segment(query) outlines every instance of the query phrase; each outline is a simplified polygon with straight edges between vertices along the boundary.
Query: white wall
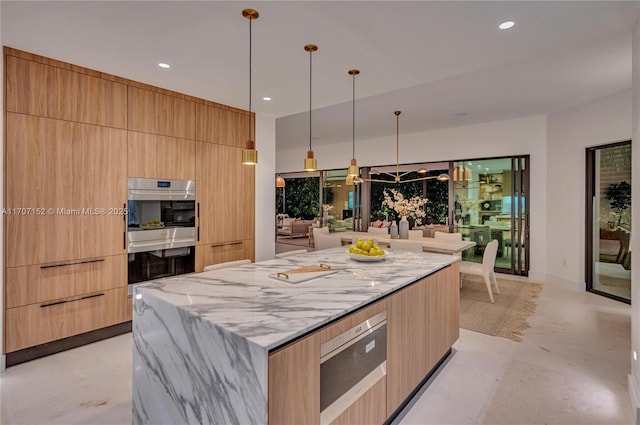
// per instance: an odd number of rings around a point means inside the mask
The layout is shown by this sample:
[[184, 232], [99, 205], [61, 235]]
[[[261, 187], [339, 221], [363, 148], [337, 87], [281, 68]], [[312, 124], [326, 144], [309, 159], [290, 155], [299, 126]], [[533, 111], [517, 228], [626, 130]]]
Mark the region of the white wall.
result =
[[260, 159], [256, 166], [255, 185], [255, 260], [260, 261], [273, 258], [275, 254], [275, 166], [276, 159], [275, 146], [275, 118], [262, 115], [256, 115], [256, 147]]
[[633, 36], [632, 52], [633, 56], [632, 117], [632, 133], [633, 137], [632, 148], [632, 216], [631, 260], [632, 266], [631, 276], [632, 281], [631, 338], [631, 373], [629, 377], [629, 391], [633, 412], [637, 417], [637, 410], [640, 406], [640, 366], [638, 360], [633, 359], [633, 351], [640, 357], [640, 307], [638, 302], [640, 295], [640, 273], [639, 269], [640, 263], [640, 172], [640, 150], [638, 142], [640, 138], [640, 19], [636, 24]]
[[547, 272], [547, 281], [582, 290], [585, 290], [585, 199], [586, 147], [594, 146], [631, 139], [631, 89], [613, 94], [552, 114], [548, 115], [547, 152], [547, 240], [546, 256]]
[[[529, 154], [531, 159], [530, 217], [531, 227], [531, 253], [530, 276], [534, 279], [543, 279], [546, 271], [545, 261], [546, 237], [546, 157], [546, 116], [541, 116], [530, 117], [452, 128], [400, 135], [400, 163], [412, 163]], [[393, 136], [364, 140], [356, 140], [356, 157], [360, 166], [395, 164], [395, 133]], [[351, 140], [342, 143], [314, 147], [319, 169], [347, 168], [351, 155]], [[298, 149], [285, 151], [278, 151], [276, 168], [278, 172], [301, 171], [307, 147], [302, 142]]]

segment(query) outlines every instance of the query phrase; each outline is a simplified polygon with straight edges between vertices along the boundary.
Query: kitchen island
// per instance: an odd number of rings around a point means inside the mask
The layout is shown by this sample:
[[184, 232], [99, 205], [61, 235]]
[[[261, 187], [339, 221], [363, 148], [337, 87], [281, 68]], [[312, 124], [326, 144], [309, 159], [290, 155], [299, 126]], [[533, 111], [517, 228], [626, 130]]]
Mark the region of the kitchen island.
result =
[[[350, 259], [344, 247], [226, 269], [157, 280], [135, 288], [133, 322], [133, 423], [296, 424], [381, 423], [394, 414], [447, 355], [459, 332], [458, 258], [449, 255], [387, 251], [388, 257], [379, 262], [360, 262]], [[385, 350], [382, 377], [363, 389], [354, 388], [350, 394], [356, 401], [337, 410], [335, 404], [321, 413], [320, 352], [323, 344], [345, 331], [359, 325], [382, 312], [386, 314], [386, 341], [379, 340], [377, 350]], [[269, 277], [280, 272], [320, 264], [332, 266], [331, 273], [297, 284], [286, 283]], [[375, 341], [366, 348], [376, 352]]]

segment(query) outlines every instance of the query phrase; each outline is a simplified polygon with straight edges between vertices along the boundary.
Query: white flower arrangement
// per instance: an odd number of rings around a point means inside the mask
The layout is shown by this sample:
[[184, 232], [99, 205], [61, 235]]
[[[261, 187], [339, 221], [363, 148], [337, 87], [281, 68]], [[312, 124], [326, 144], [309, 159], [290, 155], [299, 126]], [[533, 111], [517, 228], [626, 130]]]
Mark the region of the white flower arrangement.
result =
[[402, 217], [410, 217], [415, 219], [415, 223], [419, 225], [422, 223], [422, 218], [426, 217], [426, 212], [422, 207], [429, 201], [425, 198], [417, 196], [407, 199], [403, 196], [403, 194], [394, 189], [389, 189], [393, 197], [384, 189], [384, 200], [382, 204], [383, 206], [387, 206], [397, 212]]

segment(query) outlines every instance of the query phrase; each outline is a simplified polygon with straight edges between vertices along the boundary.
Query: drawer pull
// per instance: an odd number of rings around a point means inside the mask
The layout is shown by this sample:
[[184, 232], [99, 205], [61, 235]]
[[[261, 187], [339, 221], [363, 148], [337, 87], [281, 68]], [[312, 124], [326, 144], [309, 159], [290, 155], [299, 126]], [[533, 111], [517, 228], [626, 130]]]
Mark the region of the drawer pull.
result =
[[231, 242], [228, 242], [213, 244], [212, 243], [211, 248], [220, 247], [226, 246], [239, 245], [243, 243], [243, 241], [235, 241]]
[[103, 257], [102, 259], [98, 259], [82, 261], [70, 263], [65, 263], [53, 265], [40, 266], [41, 269], [43, 269], [61, 267], [76, 265], [87, 264], [91, 263], [104, 262], [105, 260]]
[[63, 300], [59, 301], [40, 305], [41, 308], [53, 306], [66, 303], [78, 301], [103, 296], [106, 294], [104, 293], [100, 293], [98, 294], [94, 294], [77, 298], [75, 299]]

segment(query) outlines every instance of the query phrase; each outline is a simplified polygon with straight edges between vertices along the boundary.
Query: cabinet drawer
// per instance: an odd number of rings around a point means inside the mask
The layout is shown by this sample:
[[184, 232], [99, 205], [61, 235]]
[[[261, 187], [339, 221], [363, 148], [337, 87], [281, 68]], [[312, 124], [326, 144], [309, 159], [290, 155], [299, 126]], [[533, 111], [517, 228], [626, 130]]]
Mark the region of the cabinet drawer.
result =
[[95, 330], [127, 321], [127, 288], [123, 287], [49, 302], [33, 304], [6, 310], [6, 329], [5, 352], [11, 352], [71, 336]]
[[90, 259], [76, 260], [66, 262], [14, 267], [7, 268], [5, 287], [6, 308], [12, 308], [25, 305], [39, 303], [121, 287], [126, 287], [127, 281], [127, 264], [125, 255], [118, 255]]
[[196, 263], [195, 268], [196, 272], [201, 272], [205, 266], [230, 261], [249, 258], [252, 262], [255, 260], [254, 240], [242, 240], [236, 241], [213, 243], [204, 244], [196, 247]]

